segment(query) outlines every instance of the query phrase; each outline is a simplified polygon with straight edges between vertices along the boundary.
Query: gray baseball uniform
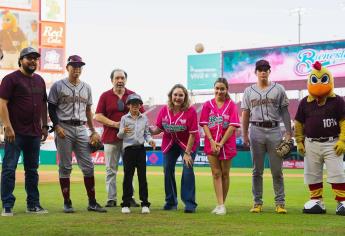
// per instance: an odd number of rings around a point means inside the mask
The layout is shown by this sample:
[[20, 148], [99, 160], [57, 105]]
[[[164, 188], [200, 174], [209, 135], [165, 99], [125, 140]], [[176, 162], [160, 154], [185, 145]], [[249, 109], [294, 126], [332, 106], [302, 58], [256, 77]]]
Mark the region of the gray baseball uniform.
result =
[[59, 158], [59, 174], [60, 178], [66, 178], [70, 177], [72, 166], [71, 159], [72, 151], [75, 153], [79, 166], [85, 176], [93, 176], [94, 168], [90, 154], [90, 149], [88, 144], [89, 138], [85, 124], [87, 120], [86, 113], [86, 108], [88, 105], [92, 105], [92, 98], [91, 89], [89, 85], [82, 81], [76, 86], [70, 83], [67, 78], [54, 83], [50, 90], [48, 98], [48, 102], [57, 106], [56, 112], [59, 120], [59, 124], [64, 130], [66, 137], [61, 139], [58, 135], [55, 135], [55, 142]]
[[284, 183], [282, 169], [282, 159], [277, 156], [275, 149], [282, 140], [282, 136], [279, 123], [281, 119], [281, 108], [288, 106], [288, 99], [284, 87], [274, 82], [271, 82], [270, 86], [262, 90], [255, 84], [245, 89], [241, 106], [241, 108], [250, 112], [250, 119], [249, 136], [251, 153], [253, 164], [253, 184], [252, 190], [255, 204], [262, 204], [263, 186], [263, 177], [265, 152], [267, 152], [269, 157], [271, 171], [273, 179], [273, 184], [275, 195], [275, 200], [276, 204], [284, 204], [285, 202]]

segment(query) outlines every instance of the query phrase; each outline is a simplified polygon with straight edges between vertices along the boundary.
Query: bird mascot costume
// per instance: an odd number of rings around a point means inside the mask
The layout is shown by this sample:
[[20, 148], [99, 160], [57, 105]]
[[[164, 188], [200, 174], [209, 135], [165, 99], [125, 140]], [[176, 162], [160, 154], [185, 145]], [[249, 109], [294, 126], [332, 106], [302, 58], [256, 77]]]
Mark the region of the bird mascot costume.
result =
[[321, 214], [326, 213], [326, 208], [323, 201], [323, 167], [325, 164], [327, 171], [327, 182], [330, 183], [337, 202], [336, 214], [345, 216], [345, 176], [343, 166], [343, 159], [345, 151], [345, 104], [344, 99], [334, 93], [334, 79], [331, 73], [320, 62], [316, 62], [308, 78], [308, 89], [309, 95], [304, 98], [300, 101], [295, 119], [295, 135], [298, 151], [304, 158], [304, 182], [308, 185], [310, 193], [310, 200], [304, 204], [303, 213], [312, 214]]

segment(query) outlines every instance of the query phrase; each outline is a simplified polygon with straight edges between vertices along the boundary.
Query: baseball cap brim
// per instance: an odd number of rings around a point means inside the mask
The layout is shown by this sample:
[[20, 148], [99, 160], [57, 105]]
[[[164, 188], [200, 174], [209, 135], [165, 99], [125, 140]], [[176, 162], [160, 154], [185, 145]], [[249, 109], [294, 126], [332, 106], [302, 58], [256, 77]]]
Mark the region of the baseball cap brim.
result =
[[83, 66], [86, 64], [83, 62], [70, 62], [66, 65], [77, 66]]
[[21, 59], [30, 55], [33, 56], [37, 57], [38, 59], [41, 55], [37, 52], [32, 52], [25, 54], [21, 56]]
[[131, 100], [127, 101], [127, 105], [128, 104], [138, 103], [143, 104], [142, 100], [138, 99], [129, 99]]

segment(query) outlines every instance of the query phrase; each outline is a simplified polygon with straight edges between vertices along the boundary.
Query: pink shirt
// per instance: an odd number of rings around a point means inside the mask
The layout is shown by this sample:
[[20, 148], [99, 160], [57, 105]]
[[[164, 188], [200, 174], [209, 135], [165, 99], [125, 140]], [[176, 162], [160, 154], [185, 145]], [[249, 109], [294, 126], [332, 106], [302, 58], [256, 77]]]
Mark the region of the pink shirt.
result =
[[[218, 108], [214, 98], [213, 99], [204, 103], [201, 113], [200, 122], [199, 121], [200, 126], [207, 125], [211, 133], [212, 137], [216, 142], [220, 142], [222, 138], [229, 126], [240, 127], [240, 123], [235, 103], [231, 99], [226, 100], [222, 107]], [[233, 158], [236, 154], [236, 140], [235, 131], [226, 142], [223, 147], [220, 151], [219, 158], [221, 160], [225, 160]], [[206, 137], [205, 139], [204, 152], [209, 155], [212, 154], [210, 142]]]
[[196, 134], [194, 143], [192, 148], [192, 152], [195, 152], [198, 146], [199, 146], [200, 138], [198, 130], [197, 113], [193, 107], [188, 108], [186, 111], [182, 111], [174, 115], [172, 111], [166, 106], [160, 110], [158, 115], [156, 125], [164, 132], [161, 146], [163, 153], [167, 153], [175, 142], [185, 151], [188, 142], [189, 134], [194, 133]]

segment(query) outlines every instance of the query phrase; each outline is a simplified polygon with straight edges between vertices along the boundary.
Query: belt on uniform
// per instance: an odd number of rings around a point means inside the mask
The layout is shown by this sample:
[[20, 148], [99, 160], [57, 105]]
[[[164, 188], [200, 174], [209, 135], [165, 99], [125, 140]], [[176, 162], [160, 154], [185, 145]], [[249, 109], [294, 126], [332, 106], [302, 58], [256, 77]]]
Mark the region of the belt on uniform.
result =
[[265, 121], [261, 122], [250, 122], [252, 125], [265, 128], [274, 128], [279, 126], [279, 122], [275, 121]]
[[144, 149], [144, 145], [134, 145], [132, 146], [128, 146], [124, 149], [134, 149], [132, 150]]
[[69, 125], [76, 126], [81, 126], [86, 124], [86, 123], [85, 121], [77, 120], [61, 120], [61, 122]]
[[339, 136], [336, 136], [332, 137], [327, 137], [313, 138], [309, 138], [307, 137], [306, 139], [311, 142], [320, 142], [322, 143], [336, 140], [338, 137]]

